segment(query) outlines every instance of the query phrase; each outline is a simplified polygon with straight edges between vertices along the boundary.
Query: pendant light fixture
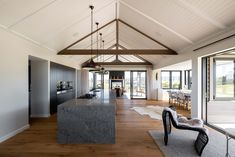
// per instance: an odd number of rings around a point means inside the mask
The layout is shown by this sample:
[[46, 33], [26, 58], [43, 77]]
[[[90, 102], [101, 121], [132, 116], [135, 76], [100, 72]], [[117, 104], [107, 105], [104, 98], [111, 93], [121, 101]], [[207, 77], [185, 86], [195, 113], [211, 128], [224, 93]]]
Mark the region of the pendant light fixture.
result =
[[96, 64], [93, 60], [92, 58], [93, 48], [93, 11], [94, 7], [95, 6], [91, 5], [89, 7], [91, 10], [91, 57], [89, 61], [84, 64], [86, 65], [82, 66], [82, 69], [88, 70], [92, 70], [96, 68]]
[[[109, 72], [104, 69], [106, 68], [102, 67], [101, 71], [103, 74], [104, 75], [108, 74]], [[106, 41], [102, 40], [102, 45], [104, 51], [104, 42]], [[103, 56], [103, 64], [104, 62], [104, 54]]]
[[[104, 48], [103, 47], [103, 43], [101, 42], [103, 42], [102, 37], [102, 33], [98, 34], [100, 35], [100, 49]], [[100, 71], [104, 71], [104, 67], [102, 66], [101, 65]], [[104, 58], [104, 54], [103, 56], [102, 54], [101, 59]]]
[[[96, 36], [97, 34], [96, 38], [97, 42], [96, 41], [97, 46], [97, 50], [96, 48], [97, 54], [96, 53], [97, 56], [97, 61], [98, 63], [99, 61], [99, 30], [98, 32], [99, 28], [99, 23], [97, 22], [96, 21], [97, 32]], [[100, 65], [97, 63], [96, 66], [96, 70], [99, 71], [100, 71], [101, 65]]]
[[[103, 74], [104, 68], [101, 64], [100, 67], [99, 71], [95, 71], [96, 73]], [[101, 50], [103, 46], [102, 45], [102, 33], [98, 34], [100, 35], [100, 41], [99, 39], [100, 44], [100, 48]], [[100, 58], [100, 62], [102, 62], [102, 59], [103, 55], [101, 55]], [[98, 39], [98, 38], [97, 37], [97, 39]]]
[[97, 29], [96, 33], [97, 32], [96, 36], [97, 34], [96, 39], [97, 40], [96, 43], [97, 44], [96, 51], [96, 59], [97, 61], [95, 69], [90, 70], [90, 72], [99, 73], [101, 68], [101, 65], [98, 64], [99, 60], [99, 51], [98, 53], [99, 49], [99, 31], [98, 33], [99, 26], [98, 28], [99, 23], [98, 22], [94, 23], [96, 24]]

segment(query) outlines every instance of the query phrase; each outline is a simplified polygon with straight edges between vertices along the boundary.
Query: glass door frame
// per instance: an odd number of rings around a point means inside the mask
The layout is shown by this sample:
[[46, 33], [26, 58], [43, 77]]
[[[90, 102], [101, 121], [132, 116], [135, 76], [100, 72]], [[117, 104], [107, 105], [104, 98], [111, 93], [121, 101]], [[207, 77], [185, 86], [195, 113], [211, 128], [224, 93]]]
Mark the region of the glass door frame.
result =
[[[211, 60], [207, 59], [216, 55], [210, 55], [212, 56], [208, 56], [202, 57], [201, 62], [202, 66], [201, 67], [201, 75], [202, 73], [201, 82], [201, 113], [201, 117], [204, 122], [204, 124], [211, 128], [216, 130], [222, 133], [224, 132], [222, 130], [211, 123], [208, 122], [208, 103], [210, 99], [210, 81], [209, 83], [208, 79], [210, 76], [210, 72], [207, 71], [210, 71], [210, 61]], [[214, 62], [213, 63], [214, 65]], [[214, 72], [214, 69], [213, 70]]]
[[205, 57], [204, 56], [201, 60], [202, 65], [201, 70], [202, 75], [201, 80], [201, 84], [202, 82], [201, 87], [202, 85], [201, 92], [201, 117], [205, 124], [207, 124], [208, 120], [207, 122], [207, 114], [208, 116], [207, 112], [208, 108], [207, 109], [208, 99], [208, 89], [209, 91], [208, 86], [208, 58], [209, 56]]
[[[216, 54], [207, 56], [201, 58], [201, 75], [202, 73], [201, 82], [201, 117], [204, 122], [205, 125], [209, 126], [209, 127], [218, 131], [224, 134], [224, 131], [220, 128], [209, 122], [208, 121], [208, 102], [209, 102], [211, 97], [213, 97], [213, 99], [216, 99], [215, 87], [215, 66], [215, 61], [218, 60], [228, 60], [226, 59], [221, 58], [219, 59], [214, 59], [213, 57], [213, 63], [212, 61], [213, 67], [213, 69], [209, 69], [211, 68], [210, 65], [211, 63], [209, 58], [212, 57], [216, 56], [218, 54]], [[208, 82], [208, 80], [210, 77], [210, 70], [213, 70], [213, 93], [210, 93], [210, 84], [211, 86], [210, 80]], [[235, 69], [234, 71], [234, 85], [235, 83]], [[235, 57], [234, 59], [234, 70], [235, 68]], [[235, 92], [235, 88], [234, 91]], [[235, 95], [235, 93], [233, 94]]]
[[[130, 73], [130, 98], [133, 99], [147, 100], [147, 93], [148, 95], [147, 90], [147, 70], [131, 70]], [[133, 97], [133, 83], [134, 85], [133, 78], [133, 73], [136, 72], [144, 72], [145, 74], [145, 91], [146, 95], [145, 93], [145, 98], [137, 98]]]

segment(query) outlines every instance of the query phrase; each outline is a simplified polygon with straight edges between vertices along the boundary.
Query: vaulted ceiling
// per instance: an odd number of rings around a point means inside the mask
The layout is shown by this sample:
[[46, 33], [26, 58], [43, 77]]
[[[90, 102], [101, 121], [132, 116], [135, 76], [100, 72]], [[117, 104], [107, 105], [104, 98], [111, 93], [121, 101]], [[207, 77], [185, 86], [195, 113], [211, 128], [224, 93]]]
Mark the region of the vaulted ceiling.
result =
[[[90, 33], [90, 11], [88, 6], [92, 3], [95, 7], [94, 12], [94, 21], [99, 21], [100, 27], [117, 18], [120, 19], [170, 48], [177, 51], [189, 46], [211, 34], [216, 33], [222, 30], [235, 25], [235, 0], [143, 0], [70, 0], [0, 0], [0, 26], [24, 38], [49, 49], [55, 54], [62, 50], [69, 45], [75, 42]], [[123, 24], [120, 24], [120, 44], [128, 49], [159, 48], [161, 46], [146, 38]], [[115, 44], [115, 24], [111, 24], [102, 30], [105, 42], [105, 49]], [[141, 55], [141, 57], [154, 64], [166, 56], [164, 55]], [[90, 55], [81, 55], [77, 56], [64, 56], [74, 58], [80, 64], [89, 59]], [[76, 48], [89, 48], [89, 40], [86, 39], [75, 45]], [[116, 2], [118, 5], [116, 15]]]

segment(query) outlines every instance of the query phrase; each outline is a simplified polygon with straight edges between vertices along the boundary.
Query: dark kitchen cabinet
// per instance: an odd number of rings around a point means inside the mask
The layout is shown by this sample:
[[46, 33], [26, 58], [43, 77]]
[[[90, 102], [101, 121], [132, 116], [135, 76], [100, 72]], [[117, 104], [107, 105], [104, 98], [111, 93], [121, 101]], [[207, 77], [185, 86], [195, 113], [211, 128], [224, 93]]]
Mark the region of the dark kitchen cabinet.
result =
[[[59, 64], [52, 62], [50, 62], [50, 113], [53, 114], [57, 112], [57, 106], [62, 103], [71, 99], [75, 98], [75, 83], [76, 75], [75, 71], [77, 71], [73, 68], [69, 67]], [[58, 91], [57, 87], [60, 82], [64, 82], [66, 84], [65, 88], [68, 88], [67, 84], [68, 85], [72, 86], [72, 89], [59, 89]]]

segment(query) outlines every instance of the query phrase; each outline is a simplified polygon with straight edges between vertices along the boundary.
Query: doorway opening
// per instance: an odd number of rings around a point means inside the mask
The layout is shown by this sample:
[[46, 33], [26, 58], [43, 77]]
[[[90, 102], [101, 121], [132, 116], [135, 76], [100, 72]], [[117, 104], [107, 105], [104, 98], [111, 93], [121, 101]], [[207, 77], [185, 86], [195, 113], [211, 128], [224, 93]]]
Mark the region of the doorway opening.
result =
[[48, 61], [38, 58], [31, 56], [29, 56], [28, 63], [28, 88], [29, 96], [28, 100], [29, 104], [29, 110], [28, 114], [29, 118], [29, 123], [31, 122], [30, 119], [33, 117], [48, 117], [50, 116], [49, 111], [49, 94], [48, 85], [49, 87], [48, 81], [49, 76], [48, 71], [49, 67], [48, 65]]
[[125, 79], [124, 81], [125, 93], [124, 93], [128, 99], [147, 99], [147, 72], [145, 71], [125, 71]]
[[131, 71], [131, 80], [130, 84], [131, 86], [130, 91], [130, 95], [131, 99], [147, 99], [147, 84], [146, 80], [147, 82], [146, 76], [147, 78], [146, 71]]

